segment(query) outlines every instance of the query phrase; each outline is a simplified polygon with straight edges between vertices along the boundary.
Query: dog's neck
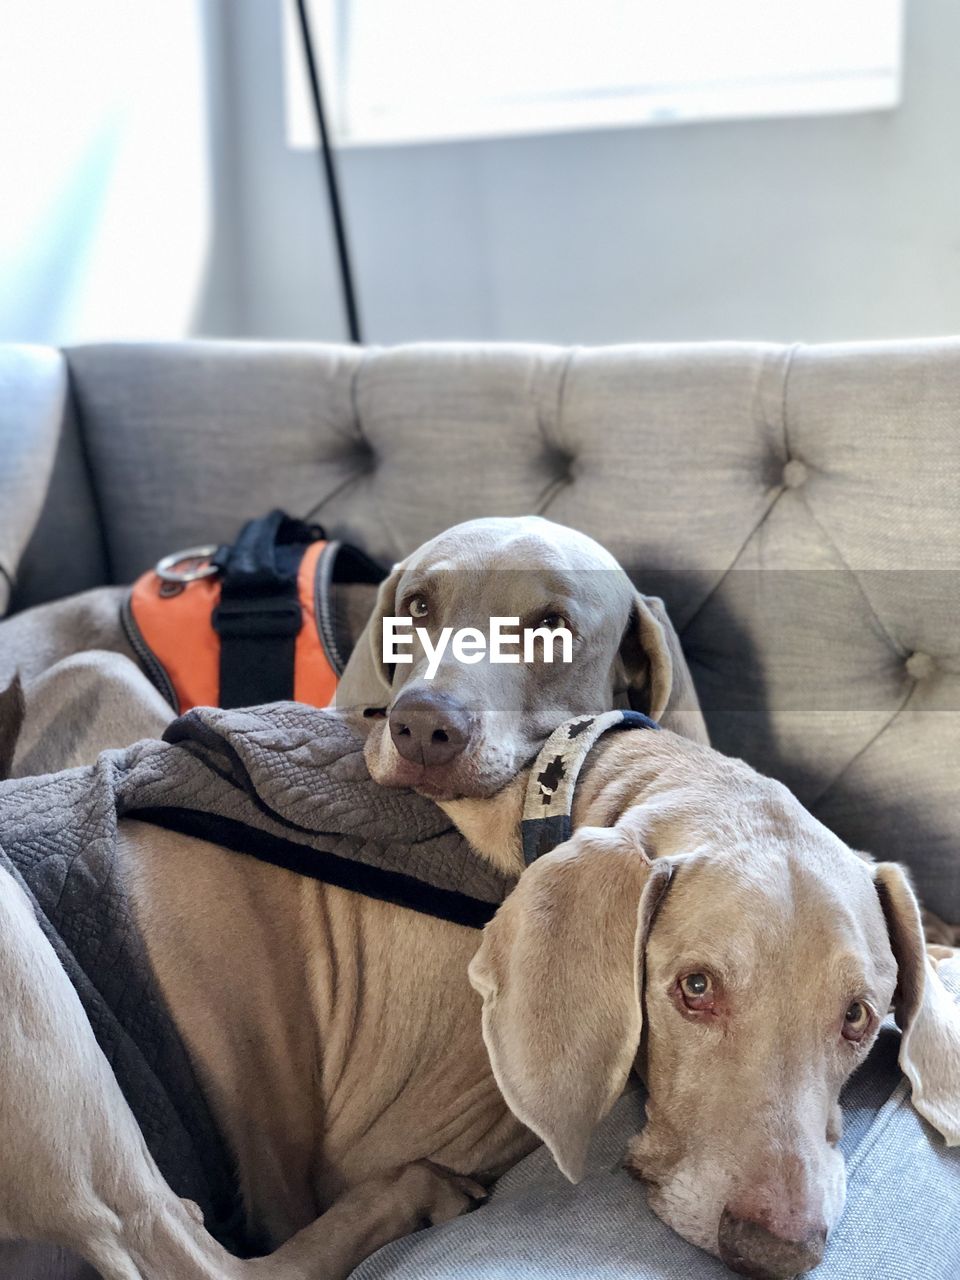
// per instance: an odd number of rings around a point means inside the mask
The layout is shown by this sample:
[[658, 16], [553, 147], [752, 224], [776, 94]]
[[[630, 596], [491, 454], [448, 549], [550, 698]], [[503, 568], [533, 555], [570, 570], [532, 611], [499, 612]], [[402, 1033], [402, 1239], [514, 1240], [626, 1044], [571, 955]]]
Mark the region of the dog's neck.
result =
[[438, 802], [441, 809], [446, 813], [477, 852], [506, 874], [519, 876], [524, 867], [521, 843], [521, 820], [530, 769], [523, 769], [500, 791], [489, 798], [464, 798]]
[[[573, 829], [585, 824], [607, 827], [621, 823], [630, 808], [642, 804], [645, 789], [658, 771], [655, 764], [648, 769], [637, 769], [637, 759], [655, 751], [663, 735], [676, 742], [675, 735], [618, 733], [604, 735], [593, 747], [583, 766], [574, 797], [572, 820]], [[477, 852], [506, 874], [519, 876], [524, 869], [521, 835], [521, 824], [531, 771], [529, 767], [522, 770], [499, 792], [488, 798], [464, 798], [437, 802]]]

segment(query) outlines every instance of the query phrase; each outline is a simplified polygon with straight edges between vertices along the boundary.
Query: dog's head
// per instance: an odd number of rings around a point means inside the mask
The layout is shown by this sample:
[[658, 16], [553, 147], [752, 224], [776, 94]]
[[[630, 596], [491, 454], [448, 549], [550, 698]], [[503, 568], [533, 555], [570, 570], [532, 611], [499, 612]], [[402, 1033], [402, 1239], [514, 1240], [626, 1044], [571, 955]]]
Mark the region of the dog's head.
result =
[[707, 850], [648, 858], [641, 844], [617, 829], [587, 829], [527, 870], [486, 931], [469, 976], [483, 998], [483, 1033], [496, 1079], [512, 1112], [548, 1144], [561, 1170], [574, 1181], [581, 1176], [592, 1129], [618, 1096], [635, 1061], [649, 1088], [646, 1126], [630, 1143], [626, 1166], [646, 1187], [651, 1208], [681, 1235], [722, 1258], [739, 1274], [775, 1280], [807, 1271], [821, 1259], [827, 1234], [841, 1214], [845, 1191], [838, 1099], [842, 1085], [869, 1050], [892, 1001], [904, 1031], [900, 1059], [918, 1108], [953, 1141], [960, 1141], [960, 1015], [925, 954], [916, 900], [899, 866], [871, 865], [824, 832], [822, 842], [804, 837], [776, 855], [715, 857]]
[[[704, 741], [707, 736], [676, 635], [659, 600], [639, 595], [613, 557], [586, 535], [536, 517], [476, 519], [437, 536], [395, 567], [380, 589], [375, 610], [348, 663], [336, 698], [339, 708], [367, 705], [384, 709], [369, 733], [366, 754], [372, 777], [386, 786], [410, 786], [436, 799], [490, 796], [500, 789], [534, 756], [557, 724], [580, 714], [597, 714], [618, 705], [633, 705]], [[407, 649], [412, 662], [387, 664], [383, 650], [384, 620], [401, 617], [425, 632], [433, 649], [447, 641], [436, 659], [415, 639]], [[490, 650], [459, 656], [450, 638], [472, 627], [486, 641], [494, 618], [518, 618], [520, 634], [504, 628], [506, 661], [492, 662]], [[541, 641], [534, 642], [532, 662], [523, 659], [522, 632], [566, 626], [572, 636], [570, 661], [563, 661], [559, 645], [549, 662]]]

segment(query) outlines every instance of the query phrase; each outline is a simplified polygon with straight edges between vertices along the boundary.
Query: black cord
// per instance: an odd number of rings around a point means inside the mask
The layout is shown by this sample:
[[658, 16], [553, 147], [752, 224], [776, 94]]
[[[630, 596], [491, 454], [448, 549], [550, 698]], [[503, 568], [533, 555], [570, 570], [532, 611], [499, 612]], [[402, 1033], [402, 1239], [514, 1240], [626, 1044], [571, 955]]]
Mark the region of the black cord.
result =
[[314, 43], [305, 0], [297, 0], [300, 31], [310, 86], [316, 123], [321, 145], [319, 151], [325, 185], [327, 190], [336, 245], [343, 302], [350, 340], [358, 344], [362, 342], [358, 309], [346, 232], [341, 204], [336, 166], [327, 128]]

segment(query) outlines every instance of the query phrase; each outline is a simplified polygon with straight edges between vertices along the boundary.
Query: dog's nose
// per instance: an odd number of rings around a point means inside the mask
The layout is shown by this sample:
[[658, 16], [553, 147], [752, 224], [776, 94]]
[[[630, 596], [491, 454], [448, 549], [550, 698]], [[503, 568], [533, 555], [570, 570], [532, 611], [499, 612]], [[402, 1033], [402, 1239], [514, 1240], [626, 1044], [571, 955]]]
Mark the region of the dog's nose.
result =
[[427, 691], [411, 690], [399, 696], [388, 717], [391, 736], [398, 752], [405, 760], [426, 766], [444, 765], [463, 752], [470, 738], [473, 727], [473, 718], [465, 707], [449, 695]]
[[802, 1240], [786, 1239], [774, 1234], [758, 1223], [737, 1217], [726, 1207], [721, 1217], [718, 1242], [721, 1259], [732, 1271], [755, 1280], [790, 1280], [810, 1270], [821, 1262], [825, 1250], [826, 1230], [814, 1231]]

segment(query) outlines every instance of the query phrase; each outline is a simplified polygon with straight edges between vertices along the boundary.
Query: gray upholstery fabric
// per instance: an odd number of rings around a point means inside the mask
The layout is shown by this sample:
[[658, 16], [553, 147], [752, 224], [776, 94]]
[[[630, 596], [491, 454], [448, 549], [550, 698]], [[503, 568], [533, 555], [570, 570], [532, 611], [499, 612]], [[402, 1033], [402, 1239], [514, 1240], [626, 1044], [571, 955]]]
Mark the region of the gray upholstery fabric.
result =
[[73, 389], [99, 498], [113, 580], [127, 583], [169, 550], [232, 536], [244, 520], [279, 505], [297, 514], [352, 478], [362, 449], [353, 432], [352, 380], [360, 356], [347, 348], [295, 348], [232, 344], [137, 345], [78, 348], [69, 353]]
[[66, 404], [52, 474], [34, 534], [24, 550], [17, 572], [11, 607], [14, 611], [83, 591], [106, 582], [108, 575], [104, 538], [71, 397]]
[[960, 737], [960, 340], [816, 348], [728, 344], [566, 350], [539, 346], [424, 345], [382, 350], [324, 346], [215, 343], [83, 347], [67, 352], [78, 413], [103, 518], [112, 576], [127, 581], [167, 550], [228, 535], [246, 517], [280, 504], [298, 515], [314, 509], [331, 531], [390, 561], [445, 527], [470, 516], [536, 511], [581, 528], [609, 546], [647, 590], [662, 593], [677, 623], [716, 746], [784, 779], [815, 812], [855, 845], [909, 863], [929, 907], [960, 922], [960, 801], [955, 783]]
[[67, 393], [66, 364], [60, 353], [45, 348], [24, 346], [0, 346], [0, 617], [4, 614], [24, 549], [30, 538], [44, 502], [56, 454]]

